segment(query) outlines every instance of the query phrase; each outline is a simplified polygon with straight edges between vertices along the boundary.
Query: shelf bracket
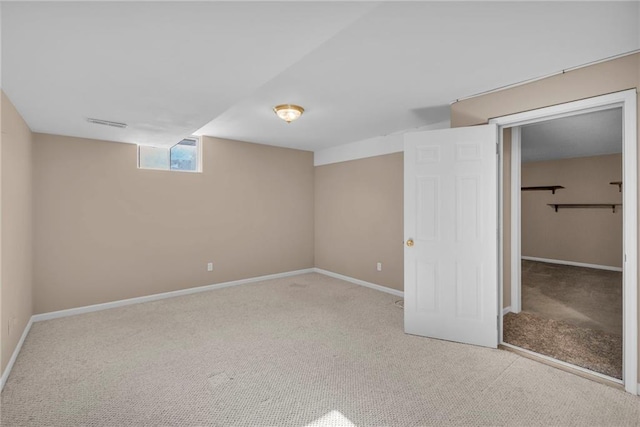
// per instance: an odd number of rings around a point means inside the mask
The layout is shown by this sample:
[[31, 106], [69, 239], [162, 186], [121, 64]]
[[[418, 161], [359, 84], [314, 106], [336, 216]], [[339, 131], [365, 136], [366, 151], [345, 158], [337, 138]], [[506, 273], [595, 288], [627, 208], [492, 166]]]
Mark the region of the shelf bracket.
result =
[[619, 188], [619, 192], [623, 191], [622, 190], [622, 181], [613, 181], [615, 182], [610, 182], [610, 185], [617, 185]]

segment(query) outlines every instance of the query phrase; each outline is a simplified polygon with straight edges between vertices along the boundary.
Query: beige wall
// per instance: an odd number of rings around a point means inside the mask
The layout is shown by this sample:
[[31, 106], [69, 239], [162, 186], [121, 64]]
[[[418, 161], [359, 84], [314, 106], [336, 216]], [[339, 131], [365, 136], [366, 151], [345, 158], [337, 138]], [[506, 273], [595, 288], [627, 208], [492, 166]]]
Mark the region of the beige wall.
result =
[[522, 191], [521, 201], [522, 211], [522, 255], [527, 256], [617, 267], [622, 267], [622, 211], [619, 207], [614, 214], [611, 209], [560, 209], [557, 213], [546, 204], [553, 203], [622, 203], [622, 195], [617, 186], [609, 185], [610, 181], [622, 181], [622, 154], [566, 159], [551, 161], [523, 163], [521, 172], [522, 186], [561, 185], [566, 188], [557, 191], [555, 195], [548, 191]]
[[28, 127], [3, 91], [1, 97], [2, 108], [1, 112], [2, 128], [1, 163], [1, 227], [2, 231], [1, 242], [2, 263], [0, 292], [2, 305], [0, 322], [1, 330], [1, 367], [3, 372], [32, 314], [32, 212], [32, 134]]
[[[313, 267], [313, 207], [314, 177], [313, 154], [309, 152], [205, 137], [203, 143], [203, 173], [139, 170], [136, 166], [136, 145], [39, 134], [34, 134], [34, 156], [35, 228], [35, 312], [40, 313], [287, 271]], [[206, 272], [206, 262], [214, 262], [214, 272]]]
[[[403, 288], [403, 153], [396, 153], [387, 155], [315, 167], [315, 263], [316, 267], [399, 290]], [[382, 262], [383, 268], [380, 272], [376, 271], [376, 262]]]
[[[451, 119], [452, 127], [468, 126], [486, 123], [490, 119], [520, 112], [624, 90], [640, 87], [640, 54], [635, 54], [568, 72], [512, 88], [465, 100], [452, 104], [451, 109]], [[640, 135], [640, 104], [638, 110], [638, 126]]]

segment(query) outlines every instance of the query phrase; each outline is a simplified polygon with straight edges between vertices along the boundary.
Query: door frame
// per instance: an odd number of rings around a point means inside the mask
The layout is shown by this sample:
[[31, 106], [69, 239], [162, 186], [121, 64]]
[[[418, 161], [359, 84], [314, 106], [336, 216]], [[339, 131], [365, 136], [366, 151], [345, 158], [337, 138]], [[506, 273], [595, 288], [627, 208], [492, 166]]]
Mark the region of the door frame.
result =
[[511, 294], [510, 311], [518, 314], [521, 310], [521, 263], [521, 241], [521, 178], [521, 130], [520, 126], [511, 127], [511, 186], [510, 190], [511, 202], [510, 210], [511, 226], [510, 241], [511, 245], [510, 272], [510, 284]]
[[[518, 184], [511, 186], [511, 230], [520, 225], [520, 187], [519, 183], [520, 169], [520, 139], [519, 126], [564, 117], [621, 107], [623, 115], [623, 252], [623, 382], [625, 390], [634, 395], [638, 394], [638, 252], [638, 209], [637, 120], [637, 96], [635, 88], [628, 90], [523, 112], [492, 119], [488, 122], [499, 126], [499, 152], [503, 154], [503, 130], [510, 127], [516, 130], [516, 151], [512, 148], [511, 169], [512, 175], [517, 172]], [[511, 232], [511, 286], [512, 294], [511, 307], [514, 312], [521, 309], [520, 280], [520, 233]], [[503, 306], [503, 246], [504, 220], [503, 216], [504, 192], [503, 155], [499, 160], [499, 244], [500, 248], [499, 267], [500, 271], [499, 296], [499, 307]], [[499, 309], [500, 342], [503, 343], [503, 310]]]

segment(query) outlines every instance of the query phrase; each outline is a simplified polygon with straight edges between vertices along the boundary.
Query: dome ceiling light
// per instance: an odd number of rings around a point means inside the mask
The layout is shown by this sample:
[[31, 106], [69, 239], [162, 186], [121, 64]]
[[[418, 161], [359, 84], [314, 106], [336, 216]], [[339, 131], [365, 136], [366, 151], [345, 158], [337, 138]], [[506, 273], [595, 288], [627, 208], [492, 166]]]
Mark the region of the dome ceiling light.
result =
[[274, 107], [274, 111], [277, 116], [288, 123], [289, 123], [299, 118], [304, 112], [304, 108], [300, 106], [291, 104], [283, 104]]

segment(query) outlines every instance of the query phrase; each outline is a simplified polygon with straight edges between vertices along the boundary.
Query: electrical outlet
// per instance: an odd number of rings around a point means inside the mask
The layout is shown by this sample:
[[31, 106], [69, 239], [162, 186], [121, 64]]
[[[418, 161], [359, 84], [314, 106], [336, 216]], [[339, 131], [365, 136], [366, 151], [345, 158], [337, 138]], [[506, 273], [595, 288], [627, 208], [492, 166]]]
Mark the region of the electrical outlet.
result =
[[377, 264], [377, 271], [382, 271], [382, 264], [383, 263], [379, 262]]
[[211, 262], [210, 261], [207, 265], [207, 271], [211, 272], [212, 270], [213, 272], [213, 263]]

